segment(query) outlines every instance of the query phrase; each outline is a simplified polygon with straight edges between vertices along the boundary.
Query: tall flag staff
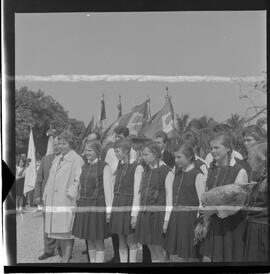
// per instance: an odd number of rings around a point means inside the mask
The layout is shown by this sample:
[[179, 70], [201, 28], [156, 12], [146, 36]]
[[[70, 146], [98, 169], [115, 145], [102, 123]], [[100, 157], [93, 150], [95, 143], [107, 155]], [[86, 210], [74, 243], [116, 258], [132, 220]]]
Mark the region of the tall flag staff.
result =
[[122, 110], [121, 99], [121, 95], [119, 95], [119, 98], [117, 99], [119, 99], [117, 107], [118, 109], [118, 120], [122, 115]]
[[167, 99], [171, 109], [171, 111], [172, 120], [174, 121], [174, 111], [173, 106], [171, 100], [171, 96], [169, 94], [169, 90], [167, 85], [166, 87], [166, 95], [165, 102]]
[[101, 111], [97, 122], [96, 123], [94, 131], [96, 131], [100, 133], [102, 133], [102, 132], [105, 127], [106, 115], [105, 105], [104, 94], [102, 94], [101, 105]]
[[101, 131], [102, 131], [104, 127], [104, 123], [106, 119], [106, 115], [105, 104], [104, 94], [102, 94], [101, 104], [101, 108], [100, 121], [100, 127]]
[[151, 116], [150, 105], [150, 98], [148, 94], [147, 98], [148, 108], [148, 117], [147, 122], [151, 120]]

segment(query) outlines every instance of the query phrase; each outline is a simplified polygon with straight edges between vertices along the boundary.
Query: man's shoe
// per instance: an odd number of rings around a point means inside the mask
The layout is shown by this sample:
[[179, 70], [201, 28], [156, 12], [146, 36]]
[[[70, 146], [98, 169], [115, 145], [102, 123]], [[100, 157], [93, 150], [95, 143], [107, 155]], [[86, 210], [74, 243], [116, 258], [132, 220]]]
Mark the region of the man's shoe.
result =
[[45, 253], [38, 257], [38, 260], [44, 260], [50, 257], [53, 257], [54, 255], [55, 254], [51, 254]]
[[57, 252], [60, 257], [62, 257], [62, 251], [60, 247], [57, 247]]

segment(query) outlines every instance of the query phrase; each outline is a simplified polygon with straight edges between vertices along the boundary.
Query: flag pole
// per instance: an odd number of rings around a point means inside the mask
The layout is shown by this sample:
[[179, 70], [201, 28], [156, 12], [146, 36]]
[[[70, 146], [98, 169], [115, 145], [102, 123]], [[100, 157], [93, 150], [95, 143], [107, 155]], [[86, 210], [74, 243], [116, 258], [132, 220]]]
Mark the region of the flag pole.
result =
[[169, 98], [170, 98], [169, 93], [169, 89], [167, 85], [166, 86], [165, 90], [166, 88], [166, 92], [165, 101]]
[[150, 104], [150, 97], [151, 96], [147, 95], [148, 109], [148, 115], [149, 113], [148, 121], [150, 121], [151, 117]]
[[118, 118], [116, 119], [119, 119], [122, 115], [122, 110], [121, 99], [121, 95], [118, 95]]

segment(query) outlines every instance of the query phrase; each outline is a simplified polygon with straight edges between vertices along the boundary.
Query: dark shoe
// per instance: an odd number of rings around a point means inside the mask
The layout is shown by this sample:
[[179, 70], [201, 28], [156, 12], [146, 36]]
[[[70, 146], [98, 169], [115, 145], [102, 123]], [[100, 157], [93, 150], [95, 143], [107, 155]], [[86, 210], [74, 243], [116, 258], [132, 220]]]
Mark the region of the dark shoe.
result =
[[86, 255], [88, 253], [87, 249], [83, 251], [82, 250], [81, 254]]
[[38, 260], [44, 260], [50, 257], [53, 257], [54, 255], [55, 254], [51, 254], [45, 253], [38, 257]]
[[114, 257], [112, 258], [105, 263], [120, 263], [120, 258]]
[[57, 250], [57, 252], [61, 258], [63, 256], [62, 253], [62, 251], [60, 247], [58, 247]]

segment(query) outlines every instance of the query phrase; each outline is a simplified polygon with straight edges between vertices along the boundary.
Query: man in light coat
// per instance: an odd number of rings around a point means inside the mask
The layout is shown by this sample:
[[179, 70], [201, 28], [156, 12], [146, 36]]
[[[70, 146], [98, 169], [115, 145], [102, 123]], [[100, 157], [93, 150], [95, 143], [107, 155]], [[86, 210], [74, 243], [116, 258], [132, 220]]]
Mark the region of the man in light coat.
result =
[[[61, 152], [57, 138], [55, 138], [53, 146], [53, 154], [46, 155], [42, 160], [38, 169], [37, 174], [34, 193], [34, 203], [39, 206], [43, 205], [42, 204], [42, 198], [45, 186], [47, 182], [52, 164], [52, 163], [55, 158], [55, 157], [59, 156]], [[55, 250], [57, 246], [56, 239], [49, 238], [47, 232], [46, 234], [44, 230], [44, 250], [43, 254], [38, 257], [39, 260], [43, 260], [48, 258], [54, 256]], [[58, 249], [59, 254], [60, 253], [60, 249]]]
[[81, 168], [84, 164], [83, 159], [74, 151], [75, 143], [75, 139], [72, 133], [65, 129], [58, 137], [61, 150], [61, 157], [58, 157], [53, 160], [47, 183], [45, 187], [42, 199], [43, 199], [45, 206], [45, 230], [50, 238], [58, 239], [61, 246], [62, 256], [61, 263], [68, 263], [71, 259], [75, 236], [72, 233], [73, 224], [76, 208], [76, 203], [79, 193], [79, 189]]

